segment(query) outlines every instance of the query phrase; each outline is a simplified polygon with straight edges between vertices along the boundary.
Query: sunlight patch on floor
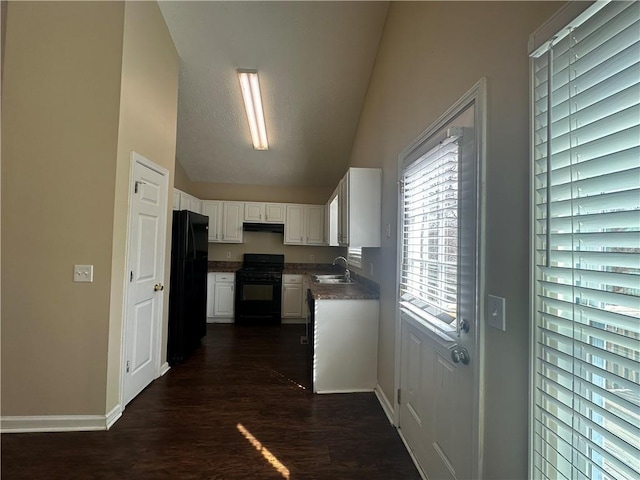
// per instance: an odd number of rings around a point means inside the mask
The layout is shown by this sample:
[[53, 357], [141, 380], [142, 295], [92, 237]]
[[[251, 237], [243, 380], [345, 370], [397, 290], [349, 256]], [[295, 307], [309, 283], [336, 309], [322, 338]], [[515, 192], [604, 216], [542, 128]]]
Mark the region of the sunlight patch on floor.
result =
[[272, 467], [282, 475], [284, 479], [288, 480], [290, 477], [290, 473], [288, 469], [265, 447], [241, 424], [238, 422], [237, 427], [238, 431], [243, 435], [256, 450], [262, 454], [262, 455]]

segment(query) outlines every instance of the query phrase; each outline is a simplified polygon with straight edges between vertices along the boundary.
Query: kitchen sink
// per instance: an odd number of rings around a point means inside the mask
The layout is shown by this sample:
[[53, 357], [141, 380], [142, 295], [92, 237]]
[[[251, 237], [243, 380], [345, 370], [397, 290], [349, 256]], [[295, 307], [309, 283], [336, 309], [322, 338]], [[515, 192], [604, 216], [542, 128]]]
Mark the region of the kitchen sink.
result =
[[315, 283], [330, 284], [346, 284], [353, 283], [353, 280], [347, 279], [344, 275], [334, 274], [324, 274], [322, 275], [313, 275], [313, 280]]

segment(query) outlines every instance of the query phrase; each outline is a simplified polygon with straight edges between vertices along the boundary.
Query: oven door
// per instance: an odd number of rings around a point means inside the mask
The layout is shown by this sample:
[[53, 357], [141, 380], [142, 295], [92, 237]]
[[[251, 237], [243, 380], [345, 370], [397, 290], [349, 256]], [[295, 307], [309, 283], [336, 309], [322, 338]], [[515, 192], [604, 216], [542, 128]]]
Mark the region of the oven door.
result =
[[236, 282], [235, 313], [235, 319], [236, 323], [250, 323], [255, 324], [270, 323], [281, 323], [281, 301], [282, 283], [277, 281], [246, 278], [239, 276]]

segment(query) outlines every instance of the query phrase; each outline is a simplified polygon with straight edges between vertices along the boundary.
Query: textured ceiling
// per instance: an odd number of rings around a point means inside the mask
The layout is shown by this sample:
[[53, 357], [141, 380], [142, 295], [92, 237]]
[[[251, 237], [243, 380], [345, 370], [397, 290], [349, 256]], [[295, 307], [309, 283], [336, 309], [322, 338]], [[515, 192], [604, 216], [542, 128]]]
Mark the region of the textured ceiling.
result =
[[[334, 186], [346, 168], [388, 8], [388, 2], [289, 2], [161, 1], [160, 6], [180, 57], [177, 148], [177, 157], [192, 181], [222, 183], [293, 186]], [[253, 151], [236, 72], [239, 67], [259, 70], [269, 142], [269, 151]]]

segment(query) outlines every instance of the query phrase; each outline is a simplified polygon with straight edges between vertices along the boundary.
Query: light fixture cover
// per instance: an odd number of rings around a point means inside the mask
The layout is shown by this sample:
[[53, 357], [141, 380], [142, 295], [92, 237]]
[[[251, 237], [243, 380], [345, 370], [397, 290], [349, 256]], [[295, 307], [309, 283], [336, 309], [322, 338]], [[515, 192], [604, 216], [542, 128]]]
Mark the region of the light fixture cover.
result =
[[257, 70], [239, 69], [237, 71], [243, 97], [246, 112], [249, 124], [254, 149], [259, 150], [268, 150], [268, 143], [262, 103], [258, 75]]

